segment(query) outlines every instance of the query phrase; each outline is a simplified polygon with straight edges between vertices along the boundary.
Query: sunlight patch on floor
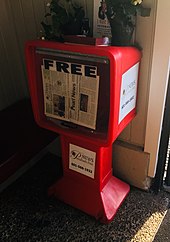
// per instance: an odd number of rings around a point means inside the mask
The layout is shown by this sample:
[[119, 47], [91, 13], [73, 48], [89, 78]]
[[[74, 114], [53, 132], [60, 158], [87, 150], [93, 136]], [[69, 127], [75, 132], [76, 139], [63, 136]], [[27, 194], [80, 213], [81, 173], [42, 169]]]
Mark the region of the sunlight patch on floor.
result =
[[167, 210], [161, 212], [157, 212], [153, 213], [143, 225], [139, 231], [136, 234], [133, 239], [132, 239], [128, 242], [153, 242], [154, 240], [154, 238], [165, 216], [167, 212]]

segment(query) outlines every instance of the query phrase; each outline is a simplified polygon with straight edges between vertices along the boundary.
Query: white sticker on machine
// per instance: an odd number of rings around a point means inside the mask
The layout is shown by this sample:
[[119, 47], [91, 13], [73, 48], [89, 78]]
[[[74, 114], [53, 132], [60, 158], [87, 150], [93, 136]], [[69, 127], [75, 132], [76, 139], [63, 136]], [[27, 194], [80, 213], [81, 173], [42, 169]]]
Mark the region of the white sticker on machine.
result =
[[96, 153], [90, 150], [88, 150], [84, 148], [77, 146], [73, 144], [70, 144], [69, 149], [69, 169], [73, 170], [86, 176], [90, 177], [94, 179], [95, 169], [95, 167]]
[[138, 75], [139, 67], [139, 63], [138, 63], [133, 66], [127, 71], [122, 75], [121, 92], [120, 99], [119, 118], [119, 123], [125, 118], [127, 114], [131, 112], [135, 107], [136, 105], [137, 87]]

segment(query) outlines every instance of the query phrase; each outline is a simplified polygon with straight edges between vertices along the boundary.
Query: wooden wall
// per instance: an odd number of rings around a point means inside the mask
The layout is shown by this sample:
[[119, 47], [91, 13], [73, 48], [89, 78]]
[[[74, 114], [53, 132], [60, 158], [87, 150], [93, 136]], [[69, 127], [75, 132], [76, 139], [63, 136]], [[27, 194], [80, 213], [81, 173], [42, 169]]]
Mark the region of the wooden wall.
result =
[[[29, 93], [25, 68], [24, 44], [26, 40], [35, 39], [40, 37], [41, 26], [40, 22], [41, 22], [47, 9], [46, 4], [51, 0], [1, 0], [0, 15], [0, 110], [21, 99], [29, 95]], [[87, 0], [75, 0], [85, 6]], [[88, 7], [89, 10], [87, 14], [92, 14], [92, 8]]]
[[36, 39], [40, 34], [40, 28], [41, 30], [40, 21], [44, 17], [45, 7], [45, 1], [41, 0], [5, 0], [1, 0], [0, 17], [0, 82], [0, 110], [17, 101], [29, 95], [25, 67], [24, 44], [26, 40], [32, 39]]

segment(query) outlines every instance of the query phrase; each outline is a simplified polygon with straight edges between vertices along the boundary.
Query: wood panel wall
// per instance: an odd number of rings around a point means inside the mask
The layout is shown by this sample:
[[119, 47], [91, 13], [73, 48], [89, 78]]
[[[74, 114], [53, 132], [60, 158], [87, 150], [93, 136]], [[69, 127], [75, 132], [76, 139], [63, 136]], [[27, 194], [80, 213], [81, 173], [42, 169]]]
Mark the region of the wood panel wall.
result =
[[0, 17], [0, 82], [0, 110], [21, 99], [25, 97], [29, 96], [25, 66], [24, 45], [26, 40], [32, 39], [36, 39], [40, 34], [41, 27], [40, 22], [44, 16], [45, 8], [45, 0], [28, 0], [1, 0]]
[[[21, 99], [25, 97], [29, 96], [25, 66], [24, 45], [25, 41], [27, 40], [39, 38], [41, 35], [40, 31], [42, 30], [40, 22], [41, 22], [47, 9], [46, 4], [51, 0], [1, 0], [0, 15], [0, 110]], [[83, 5], [87, 4], [87, 0], [75, 0]], [[92, 15], [92, 8], [88, 7], [88, 14]]]

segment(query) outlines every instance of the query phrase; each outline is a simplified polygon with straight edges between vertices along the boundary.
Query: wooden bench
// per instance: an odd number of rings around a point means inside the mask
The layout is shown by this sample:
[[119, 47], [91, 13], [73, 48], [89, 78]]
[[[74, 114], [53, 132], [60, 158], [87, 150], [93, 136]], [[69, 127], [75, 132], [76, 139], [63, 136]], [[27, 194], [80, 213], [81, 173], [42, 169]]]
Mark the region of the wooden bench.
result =
[[11, 176], [15, 173], [39, 152], [45, 147], [53, 141], [54, 141], [57, 136], [57, 134], [41, 128], [35, 123], [32, 110], [31, 103], [29, 99], [25, 99], [20, 101], [1, 111], [0, 112], [0, 184], [7, 180]]

